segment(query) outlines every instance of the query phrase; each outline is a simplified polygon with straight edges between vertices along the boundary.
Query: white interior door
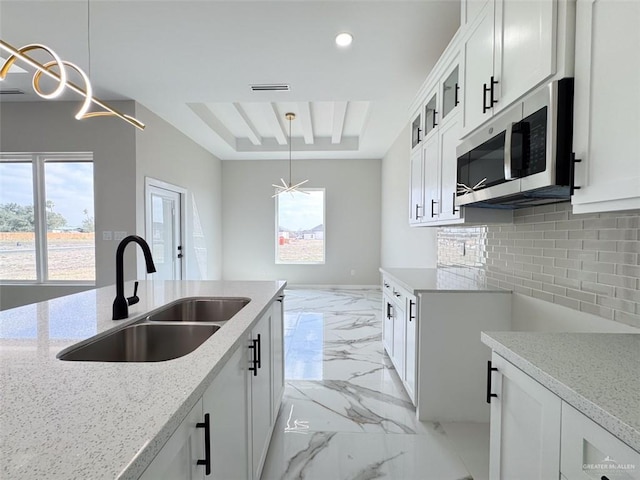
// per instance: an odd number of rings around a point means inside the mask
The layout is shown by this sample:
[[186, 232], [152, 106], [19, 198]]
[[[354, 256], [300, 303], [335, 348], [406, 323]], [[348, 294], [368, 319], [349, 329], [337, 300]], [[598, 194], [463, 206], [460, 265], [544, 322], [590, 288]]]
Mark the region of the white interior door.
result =
[[147, 229], [147, 240], [151, 247], [154, 261], [157, 270], [153, 279], [166, 280], [182, 280], [182, 272], [183, 251], [181, 225], [181, 196], [179, 192], [152, 185], [147, 185], [147, 217], [146, 221]]

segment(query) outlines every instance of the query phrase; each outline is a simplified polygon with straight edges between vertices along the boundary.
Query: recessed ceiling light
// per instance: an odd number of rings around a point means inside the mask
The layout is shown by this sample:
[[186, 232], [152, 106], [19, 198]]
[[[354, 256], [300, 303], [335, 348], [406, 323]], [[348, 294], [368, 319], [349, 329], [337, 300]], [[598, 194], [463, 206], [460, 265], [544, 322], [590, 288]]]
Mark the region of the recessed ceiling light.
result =
[[335, 39], [336, 44], [341, 47], [345, 47], [349, 46], [352, 42], [353, 40], [353, 36], [349, 33], [344, 32], [338, 34]]

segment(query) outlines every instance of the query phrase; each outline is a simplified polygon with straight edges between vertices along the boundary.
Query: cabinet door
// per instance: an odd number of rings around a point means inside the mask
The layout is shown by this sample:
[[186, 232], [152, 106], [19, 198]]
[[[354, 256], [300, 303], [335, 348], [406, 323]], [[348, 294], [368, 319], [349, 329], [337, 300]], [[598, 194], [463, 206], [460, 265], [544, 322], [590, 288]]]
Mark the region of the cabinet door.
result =
[[210, 414], [211, 441], [210, 446], [213, 479], [249, 478], [249, 414], [247, 384], [247, 372], [246, 355], [243, 347], [237, 349], [214, 380], [203, 396], [203, 411]]
[[463, 115], [463, 134], [465, 135], [473, 130], [490, 117], [493, 109], [484, 109], [483, 106], [488, 105], [487, 100], [483, 86], [490, 86], [490, 81], [494, 71], [494, 1], [488, 1], [472, 25], [469, 33], [464, 42], [464, 71], [463, 86], [464, 92]]
[[576, 8], [575, 85], [574, 118], [574, 148], [576, 155], [583, 162], [576, 164], [576, 185], [582, 187], [572, 196], [573, 212], [578, 213], [633, 209], [640, 208], [640, 117], [638, 106], [640, 102], [640, 57], [637, 50], [640, 43], [640, 1], [578, 0]]
[[405, 374], [404, 383], [410, 398], [415, 406], [416, 402], [416, 377], [417, 373], [416, 369], [417, 359], [417, 319], [418, 317], [416, 300], [414, 296], [407, 296], [406, 329], [405, 358]]
[[284, 391], [284, 345], [283, 326], [284, 320], [283, 316], [284, 300], [284, 294], [273, 303], [272, 335], [272, 422], [275, 422], [278, 414]]
[[437, 94], [434, 93], [429, 100], [426, 105], [424, 110], [425, 116], [424, 122], [425, 124], [425, 139], [432, 133], [437, 126], [440, 114], [438, 110]]
[[259, 479], [266, 455], [271, 431], [273, 413], [271, 404], [272, 398], [271, 383], [272, 379], [271, 364], [271, 332], [272, 312], [268, 311], [255, 326], [251, 334], [251, 344], [256, 347], [249, 350], [249, 360], [257, 359], [256, 370], [250, 372], [251, 392], [252, 451], [252, 458], [253, 476], [255, 480]]
[[561, 473], [569, 480], [614, 479], [640, 480], [640, 453], [635, 451], [571, 406], [563, 401], [562, 408]]
[[421, 115], [422, 114], [418, 114], [414, 119], [412, 123], [411, 138], [411, 145], [412, 149], [419, 145], [422, 140], [423, 134]]
[[460, 134], [460, 125], [457, 112], [447, 119], [447, 122], [440, 127], [439, 135], [440, 139], [439, 142], [441, 165], [441, 191], [440, 220], [446, 220], [459, 219], [461, 215], [461, 209], [455, 206], [455, 196], [457, 185], [457, 163], [456, 148], [459, 142]]
[[205, 459], [204, 439], [205, 433], [203, 428], [197, 428], [197, 424], [203, 421], [203, 412], [201, 399], [199, 400], [176, 430], [141, 476], [139, 480], [192, 480], [205, 478], [205, 466], [197, 464], [198, 460]]
[[434, 134], [424, 142], [423, 167], [423, 179], [425, 204], [424, 221], [428, 222], [438, 220], [440, 205], [440, 174], [439, 139], [438, 135]]
[[446, 119], [447, 117], [460, 102], [459, 70], [459, 66], [455, 65], [453, 69], [446, 77], [442, 85], [442, 120]]
[[498, 370], [491, 374], [492, 392], [498, 396], [491, 399], [490, 448], [490, 478], [495, 480], [502, 479], [507, 480], [516, 478], [520, 480], [558, 478], [560, 469], [560, 442], [561, 402], [560, 398], [494, 352], [491, 365]]
[[393, 305], [393, 348], [392, 361], [399, 376], [403, 381], [405, 378], [404, 362], [405, 348], [405, 317], [404, 296], [402, 296], [400, 300], [396, 300]]
[[389, 357], [393, 357], [393, 348], [394, 340], [393, 342], [394, 328], [394, 312], [393, 300], [389, 296], [385, 295], [383, 297], [383, 345]]
[[423, 153], [423, 149], [418, 149], [411, 154], [410, 173], [410, 211], [409, 216], [410, 220], [410, 224], [416, 224], [421, 222], [424, 215], [424, 202], [423, 179], [423, 165], [422, 161]]
[[557, 0], [502, 0], [496, 2], [495, 23], [495, 40], [494, 77], [500, 82], [495, 86], [496, 92], [494, 98], [498, 100], [494, 107], [496, 112], [508, 106], [517, 99], [555, 73], [556, 69], [556, 50], [555, 46], [557, 27]]

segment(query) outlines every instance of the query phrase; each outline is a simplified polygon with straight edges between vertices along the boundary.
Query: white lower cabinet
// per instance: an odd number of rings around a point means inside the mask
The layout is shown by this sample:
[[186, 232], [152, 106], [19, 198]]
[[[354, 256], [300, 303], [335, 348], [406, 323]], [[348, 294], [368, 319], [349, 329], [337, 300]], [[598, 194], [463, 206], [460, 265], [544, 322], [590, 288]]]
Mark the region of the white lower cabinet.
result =
[[248, 362], [252, 364], [249, 377], [250, 405], [252, 424], [252, 471], [254, 480], [259, 479], [267, 452], [273, 424], [272, 396], [271, 383], [272, 375], [271, 366], [271, 329], [272, 315], [271, 310], [261, 318], [252, 331], [249, 348], [252, 352]]
[[276, 420], [284, 392], [284, 300], [284, 296], [280, 296], [274, 303], [272, 312], [273, 316], [271, 324], [272, 330], [272, 402], [272, 423]]
[[203, 401], [199, 400], [192, 409], [141, 476], [139, 480], [192, 480], [205, 478], [205, 465], [198, 465], [199, 460], [205, 461], [205, 433], [204, 428], [198, 428], [198, 424], [204, 422], [202, 406]]
[[385, 272], [383, 279], [383, 345], [409, 397], [417, 409], [417, 417], [422, 421], [473, 422], [487, 422], [489, 418], [489, 406], [478, 401], [482, 397], [485, 384], [481, 365], [491, 358], [480, 340], [481, 330], [495, 331], [510, 330], [511, 295], [506, 292], [486, 292], [424, 291], [408, 290], [400, 285], [406, 285]]
[[490, 453], [490, 479], [501, 479], [537, 480], [558, 478], [560, 455], [560, 433], [561, 399], [543, 386], [495, 353], [492, 357], [492, 367], [498, 370], [491, 373], [490, 392], [497, 396], [491, 398]]
[[488, 372], [487, 397], [491, 404], [490, 449], [490, 480], [530, 479], [543, 480], [557, 478], [564, 480], [640, 480], [640, 454], [573, 407], [518, 368], [494, 352], [490, 366], [495, 369]]
[[235, 351], [190, 412], [141, 476], [141, 480], [190, 480], [210, 478], [217, 480], [256, 480], [260, 478], [284, 390], [283, 323], [283, 296], [273, 304], [254, 326], [244, 342]]
[[560, 471], [566, 480], [590, 480], [594, 479], [613, 480], [640, 480], [640, 454], [618, 439], [567, 403], [563, 402], [562, 407], [562, 424], [561, 457]]
[[415, 308], [416, 302], [415, 297], [391, 280], [384, 278], [383, 283], [383, 303], [384, 307], [383, 318], [383, 345], [392, 362], [397, 373], [404, 385], [411, 400], [415, 406], [416, 364], [416, 333]]
[[249, 478], [248, 462], [249, 458], [249, 420], [247, 415], [248, 399], [246, 390], [247, 376], [245, 347], [240, 347], [234, 353], [202, 397], [203, 412], [210, 415], [210, 427], [211, 431], [210, 444], [211, 472], [214, 479], [241, 479]]

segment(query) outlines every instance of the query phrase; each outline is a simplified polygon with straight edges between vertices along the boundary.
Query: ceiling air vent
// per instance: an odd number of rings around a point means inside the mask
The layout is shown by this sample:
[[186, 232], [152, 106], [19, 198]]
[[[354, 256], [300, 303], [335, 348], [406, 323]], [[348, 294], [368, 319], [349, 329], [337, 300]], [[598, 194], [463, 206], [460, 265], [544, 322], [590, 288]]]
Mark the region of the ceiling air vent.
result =
[[24, 92], [16, 88], [12, 88], [10, 89], [0, 89], [0, 95], [20, 95], [24, 94]]
[[265, 91], [290, 91], [290, 85], [284, 84], [261, 84], [257, 85], [250, 85], [251, 90], [256, 92]]

